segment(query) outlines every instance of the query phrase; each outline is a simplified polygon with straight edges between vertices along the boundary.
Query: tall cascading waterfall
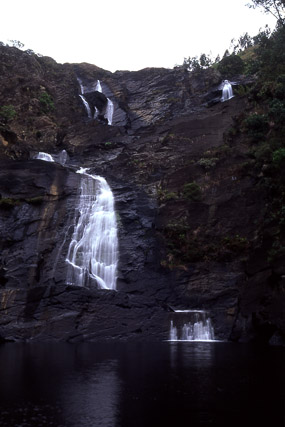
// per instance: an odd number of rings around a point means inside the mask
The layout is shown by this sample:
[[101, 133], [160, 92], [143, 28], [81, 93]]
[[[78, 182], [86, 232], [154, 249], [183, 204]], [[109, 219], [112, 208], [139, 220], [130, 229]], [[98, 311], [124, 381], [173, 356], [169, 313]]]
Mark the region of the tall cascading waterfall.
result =
[[[81, 181], [79, 202], [76, 210], [78, 218], [74, 227], [73, 235], [70, 243], [66, 260], [68, 264], [67, 277], [67, 283], [73, 285], [88, 286], [97, 284], [100, 289], [116, 289], [116, 279], [118, 259], [118, 244], [116, 214], [114, 208], [114, 196], [109, 186], [104, 178], [100, 176], [88, 174], [86, 169], [81, 168], [76, 172], [82, 175]], [[64, 166], [68, 158], [67, 152], [63, 150], [58, 154], [53, 156], [47, 153], [39, 152], [34, 158], [40, 160], [59, 163]]]
[[214, 329], [212, 325], [211, 320], [207, 312], [203, 310], [178, 310], [172, 313], [172, 318], [170, 322], [169, 341], [211, 341], [215, 340]]
[[100, 289], [116, 289], [116, 275], [118, 259], [118, 244], [116, 218], [114, 207], [114, 198], [112, 192], [105, 179], [99, 176], [94, 176], [86, 173], [86, 169], [82, 168], [76, 172], [82, 174], [81, 183], [81, 190], [78, 207], [79, 215], [73, 234], [66, 260], [68, 264], [67, 283], [80, 286], [91, 286], [97, 284]]
[[224, 80], [221, 85], [220, 88], [222, 91], [222, 92], [221, 102], [223, 102], [230, 99], [234, 97], [233, 92], [232, 85], [228, 80]]

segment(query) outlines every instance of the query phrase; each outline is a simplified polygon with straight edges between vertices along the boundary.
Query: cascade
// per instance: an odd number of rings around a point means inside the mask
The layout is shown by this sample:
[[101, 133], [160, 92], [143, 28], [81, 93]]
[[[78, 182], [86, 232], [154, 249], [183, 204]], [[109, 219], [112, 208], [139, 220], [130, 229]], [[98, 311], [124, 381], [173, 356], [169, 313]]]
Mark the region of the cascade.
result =
[[68, 159], [68, 155], [66, 151], [67, 150], [62, 150], [58, 157], [58, 161], [61, 165], [65, 165]]
[[224, 80], [220, 87], [220, 88], [222, 91], [221, 103], [232, 98], [233, 97], [234, 97], [232, 88], [232, 84], [227, 80]]
[[[105, 113], [104, 117], [108, 120], [108, 125], [111, 125], [112, 123], [113, 114], [114, 110], [114, 105], [112, 101], [108, 98], [107, 99], [107, 104]], [[92, 114], [91, 109], [88, 102], [87, 101], [84, 96], [84, 87], [80, 79], [78, 79], [79, 84], [80, 86], [81, 94], [79, 95], [83, 103], [89, 118], [90, 119], [92, 118]], [[103, 93], [102, 88], [100, 81], [101, 80], [97, 80], [95, 90], [101, 93]], [[94, 106], [94, 110], [93, 119], [97, 118], [99, 112], [96, 106]]]
[[105, 179], [99, 176], [88, 174], [86, 169], [82, 168], [76, 172], [82, 174], [79, 203], [77, 209], [79, 213], [78, 219], [74, 229], [66, 260], [68, 264], [67, 281], [68, 284], [83, 286], [89, 286], [96, 283], [102, 289], [116, 289], [116, 274], [118, 259], [118, 244], [116, 218], [114, 207], [114, 198], [112, 192]]
[[52, 155], [44, 152], [40, 152], [35, 155], [34, 158], [35, 159], [43, 160], [46, 161], [51, 162], [55, 162], [59, 163], [64, 166], [66, 163], [68, 159], [68, 155], [66, 151], [67, 150], [63, 150], [58, 154], [56, 154]]
[[113, 102], [108, 98], [107, 97], [107, 102], [108, 100], [105, 116], [105, 118], [107, 118], [109, 126], [110, 125], [112, 124], [112, 120], [114, 108]]
[[81, 94], [79, 94], [79, 96], [81, 99], [83, 103], [87, 113], [89, 119], [92, 118], [92, 115], [90, 107], [87, 101], [84, 96], [84, 87], [80, 79], [77, 79], [79, 83], [81, 92]]
[[79, 96], [81, 99], [83, 103], [87, 113], [88, 117], [88, 118], [92, 118], [92, 115], [90, 107], [87, 101], [83, 95], [79, 95]]
[[211, 320], [206, 311], [200, 310], [177, 310], [172, 314], [172, 318], [170, 323], [169, 340], [172, 341], [211, 341], [215, 340], [214, 335], [214, 330], [212, 325]]
[[81, 80], [79, 79], [77, 79], [78, 82], [80, 86], [80, 91], [82, 92], [80, 92], [83, 96], [84, 92], [84, 87]]
[[99, 113], [99, 111], [95, 105], [94, 110], [94, 119], [96, 119]]
[[[113, 116], [114, 108], [113, 102], [108, 98], [107, 99], [107, 105], [105, 115], [104, 117], [108, 120], [108, 124], [111, 125]], [[99, 92], [103, 93], [102, 88], [100, 81], [101, 80], [97, 80], [97, 82], [95, 90]], [[96, 118], [98, 114], [98, 111], [95, 106], [95, 111], [94, 118]]]
[[101, 85], [100, 80], [97, 80], [97, 82], [95, 90], [101, 93], [102, 93], [102, 89]]
[[44, 152], [40, 152], [35, 156], [35, 160], [36, 159], [42, 160], [50, 162], [54, 162], [54, 161], [53, 157], [49, 154]]

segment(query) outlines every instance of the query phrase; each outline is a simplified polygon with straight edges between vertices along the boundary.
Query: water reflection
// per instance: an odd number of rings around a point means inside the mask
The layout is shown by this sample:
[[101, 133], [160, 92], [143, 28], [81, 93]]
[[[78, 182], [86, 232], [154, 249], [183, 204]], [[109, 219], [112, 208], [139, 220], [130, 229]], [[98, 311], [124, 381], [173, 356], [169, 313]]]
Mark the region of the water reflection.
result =
[[[117, 373], [117, 361], [111, 360], [106, 360], [108, 361], [97, 364], [90, 369], [76, 376], [70, 375], [62, 385], [61, 389], [60, 398], [62, 402], [64, 418], [69, 426], [78, 426], [78, 419], [87, 426], [100, 425], [106, 425], [115, 426], [118, 415], [118, 399], [120, 392], [120, 384]], [[68, 394], [65, 393], [68, 389]]]
[[183, 343], [173, 342], [169, 342], [169, 346], [171, 358], [170, 357], [172, 369], [178, 366], [187, 367], [197, 367], [202, 368], [209, 367], [213, 363], [214, 347], [212, 343], [202, 342], [187, 342]]
[[77, 345], [61, 344], [7, 344], [0, 346], [0, 427], [7, 427], [98, 427], [149, 427], [162, 425], [166, 427], [181, 426], [244, 427], [256, 425], [271, 425], [275, 427], [283, 427], [283, 407], [282, 394], [284, 387], [280, 373], [283, 367], [283, 350], [221, 343], [167, 342], [152, 344], [81, 344]]

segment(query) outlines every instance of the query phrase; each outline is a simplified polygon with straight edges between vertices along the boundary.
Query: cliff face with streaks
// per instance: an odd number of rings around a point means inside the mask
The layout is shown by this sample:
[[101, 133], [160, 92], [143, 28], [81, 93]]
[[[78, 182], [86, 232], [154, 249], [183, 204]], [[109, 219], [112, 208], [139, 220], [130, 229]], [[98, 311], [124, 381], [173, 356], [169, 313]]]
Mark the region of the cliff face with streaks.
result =
[[[281, 258], [270, 262], [268, 254], [273, 231], [264, 227], [268, 194], [260, 182], [263, 177], [251, 168], [248, 141], [239, 131], [240, 119], [251, 111], [251, 106], [246, 96], [237, 96], [226, 102], [220, 103], [220, 74], [210, 68], [198, 74], [191, 74], [182, 69], [147, 69], [136, 72], [121, 72], [111, 73], [88, 64], [57, 64], [50, 58], [40, 57], [2, 46], [0, 50], [0, 103], [2, 113], [0, 127], [0, 222], [1, 226], [0, 287], [0, 337], [5, 340], [50, 339], [73, 341], [107, 339], [167, 339], [169, 330], [169, 312], [174, 309], [206, 309], [211, 313], [217, 338], [223, 339], [283, 342], [285, 329], [282, 307], [284, 303], [284, 268]], [[74, 172], [81, 166], [106, 178], [115, 195], [120, 251], [117, 292], [66, 285], [66, 256], [74, 224], [74, 211], [77, 201], [80, 176]], [[69, 154], [66, 165], [35, 160], [34, 155], [41, 150], [57, 156], [64, 150]], [[80, 82], [93, 113], [97, 107], [102, 118], [88, 119], [80, 95]], [[110, 127], [103, 118], [108, 97], [114, 104], [113, 122]], [[251, 85], [253, 81], [237, 75], [239, 85]], [[102, 83], [103, 95], [96, 91], [97, 79]]]

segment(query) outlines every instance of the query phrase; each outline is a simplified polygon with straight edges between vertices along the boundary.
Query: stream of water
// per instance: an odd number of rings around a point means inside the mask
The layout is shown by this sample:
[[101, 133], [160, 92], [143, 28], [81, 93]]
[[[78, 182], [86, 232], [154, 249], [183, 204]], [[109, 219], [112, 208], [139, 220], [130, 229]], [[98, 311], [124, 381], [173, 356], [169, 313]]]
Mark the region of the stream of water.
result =
[[116, 220], [116, 216], [114, 206], [114, 198], [111, 190], [105, 179], [100, 176], [88, 174], [86, 170], [82, 168], [76, 172], [82, 175], [79, 200], [77, 209], [79, 213], [74, 229], [66, 260], [68, 264], [67, 279], [67, 283], [82, 286], [87, 286], [95, 282], [101, 289], [116, 289], [116, 274], [118, 258], [118, 244]]

